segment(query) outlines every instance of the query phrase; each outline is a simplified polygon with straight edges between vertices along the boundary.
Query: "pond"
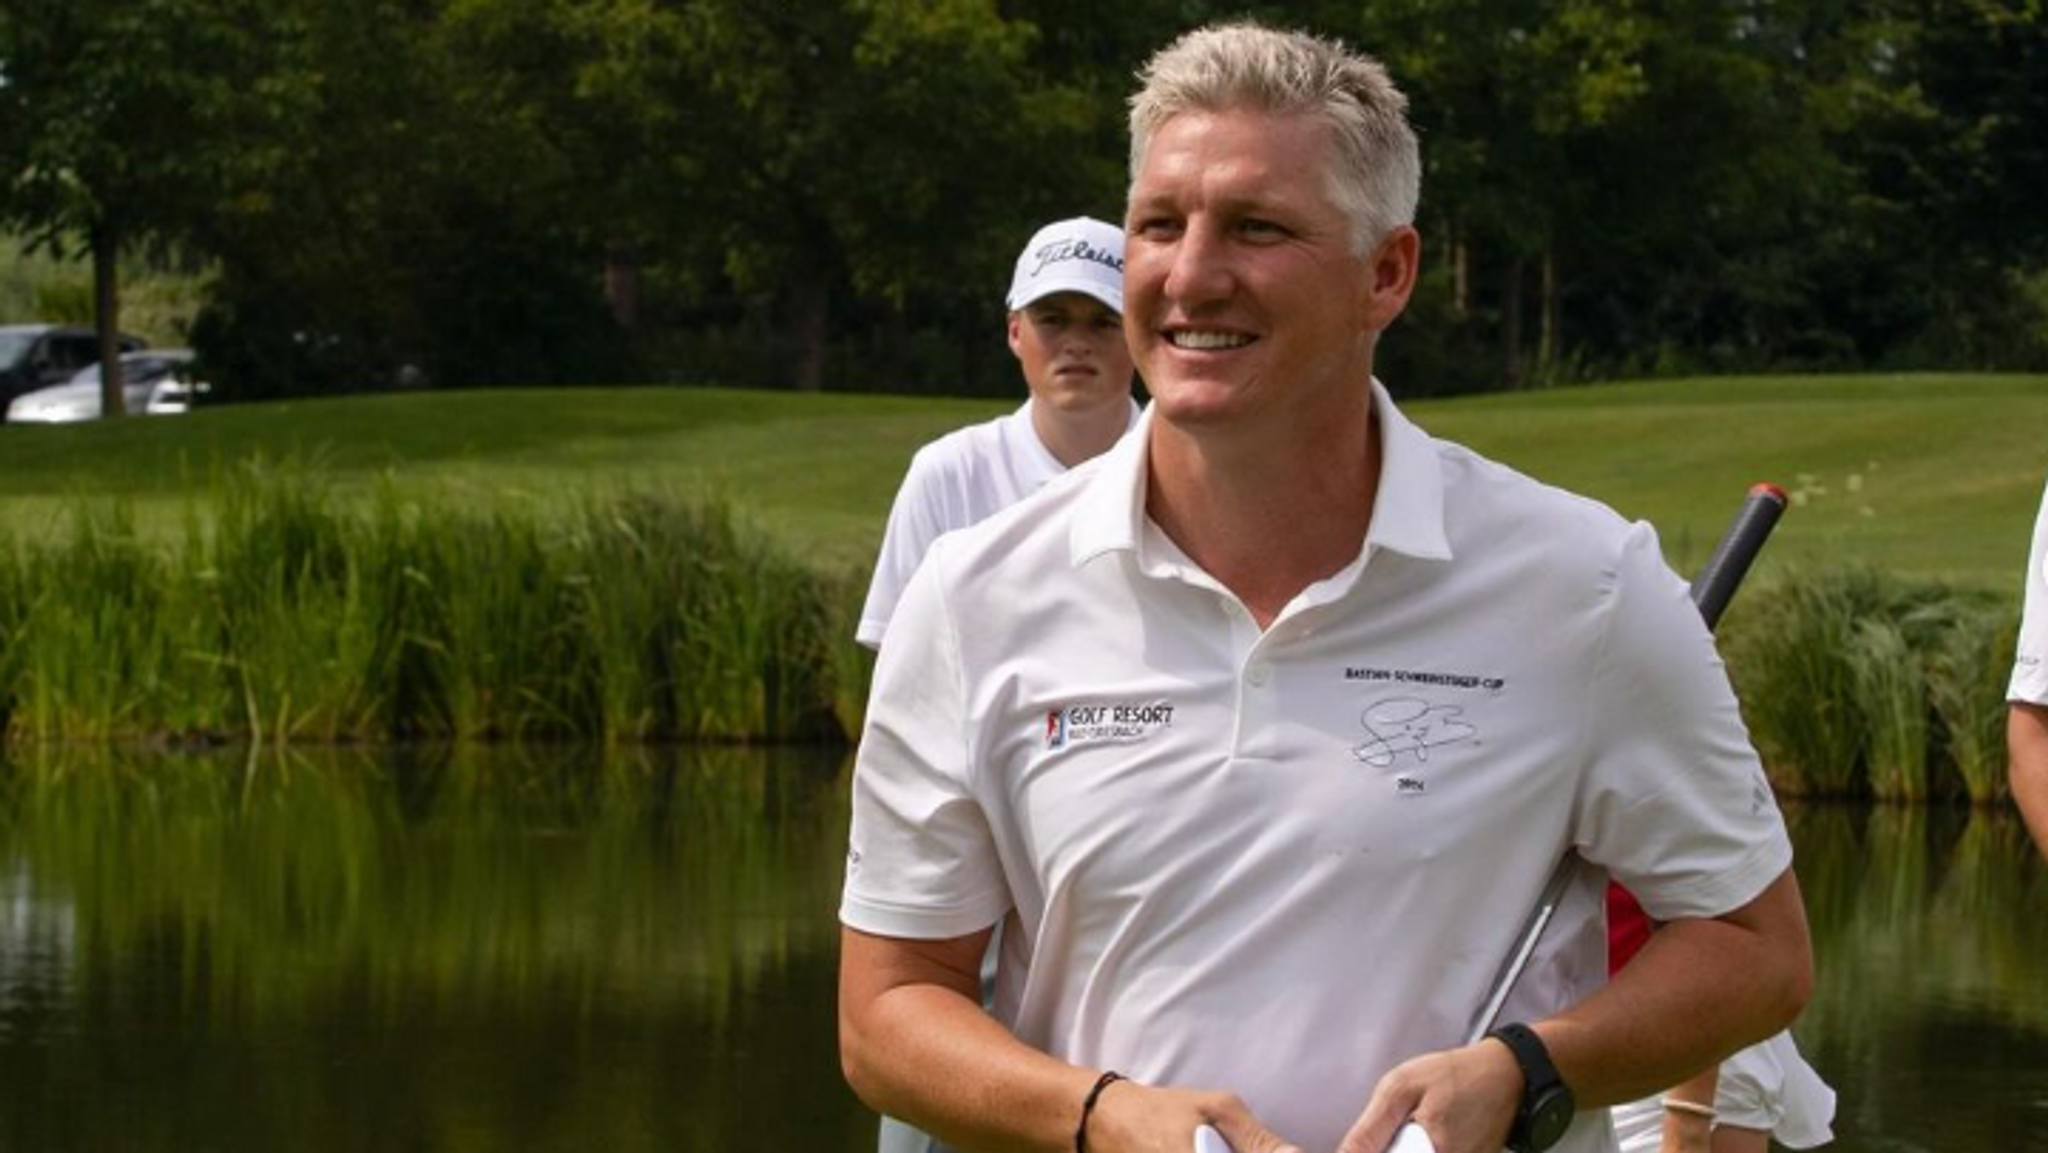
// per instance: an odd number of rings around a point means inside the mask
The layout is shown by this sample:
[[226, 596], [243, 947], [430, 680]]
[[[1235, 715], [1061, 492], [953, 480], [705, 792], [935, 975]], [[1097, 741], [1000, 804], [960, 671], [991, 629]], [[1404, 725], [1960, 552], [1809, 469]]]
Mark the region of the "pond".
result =
[[[17, 751], [0, 770], [0, 1153], [578, 1150], [752, 1151], [872, 1149], [873, 1121], [839, 1081], [834, 1045], [833, 988], [847, 767], [835, 754], [727, 749], [568, 750], [515, 754], [349, 752], [95, 756]], [[1841, 1093], [1840, 1153], [2048, 1153], [2048, 875], [2013, 820], [1993, 815], [1827, 806], [1791, 813], [1820, 964], [1820, 991], [1796, 1031], [1805, 1050]]]

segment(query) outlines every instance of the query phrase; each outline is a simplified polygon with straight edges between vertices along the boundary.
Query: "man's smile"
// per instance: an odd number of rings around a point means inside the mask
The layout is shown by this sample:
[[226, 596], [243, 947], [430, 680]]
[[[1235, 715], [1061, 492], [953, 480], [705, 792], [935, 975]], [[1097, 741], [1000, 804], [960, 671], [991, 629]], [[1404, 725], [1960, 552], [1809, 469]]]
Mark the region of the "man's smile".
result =
[[1176, 348], [1186, 350], [1224, 350], [1244, 347], [1254, 342], [1256, 338], [1247, 334], [1207, 330], [1169, 330], [1164, 334], [1166, 341]]

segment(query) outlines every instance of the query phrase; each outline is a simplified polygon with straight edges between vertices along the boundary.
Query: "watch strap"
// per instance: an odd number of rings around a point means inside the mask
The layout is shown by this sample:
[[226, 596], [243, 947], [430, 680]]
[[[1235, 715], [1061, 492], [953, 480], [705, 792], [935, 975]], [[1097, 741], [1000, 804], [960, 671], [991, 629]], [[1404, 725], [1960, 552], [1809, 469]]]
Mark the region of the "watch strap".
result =
[[1486, 1036], [1503, 1044], [1514, 1058], [1523, 1076], [1523, 1088], [1509, 1136], [1508, 1148], [1516, 1153], [1534, 1153], [1552, 1143], [1559, 1134], [1556, 1130], [1540, 1136], [1534, 1131], [1537, 1109], [1550, 1098], [1562, 1094], [1569, 1098], [1569, 1091], [1550, 1056], [1547, 1047], [1538, 1034], [1526, 1024], [1513, 1023], [1490, 1030]]

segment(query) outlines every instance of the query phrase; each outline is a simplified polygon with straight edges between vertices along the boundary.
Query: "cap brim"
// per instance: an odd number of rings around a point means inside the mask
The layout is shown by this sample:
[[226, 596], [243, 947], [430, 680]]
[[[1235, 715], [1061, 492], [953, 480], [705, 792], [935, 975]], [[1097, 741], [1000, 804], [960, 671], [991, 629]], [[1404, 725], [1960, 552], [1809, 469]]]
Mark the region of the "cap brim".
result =
[[1113, 288], [1096, 281], [1075, 278], [1065, 280], [1047, 278], [1032, 285], [1028, 291], [1014, 296], [1008, 302], [1009, 309], [1013, 311], [1027, 307], [1031, 304], [1046, 297], [1063, 293], [1079, 293], [1100, 301], [1120, 315], [1125, 311], [1121, 285]]

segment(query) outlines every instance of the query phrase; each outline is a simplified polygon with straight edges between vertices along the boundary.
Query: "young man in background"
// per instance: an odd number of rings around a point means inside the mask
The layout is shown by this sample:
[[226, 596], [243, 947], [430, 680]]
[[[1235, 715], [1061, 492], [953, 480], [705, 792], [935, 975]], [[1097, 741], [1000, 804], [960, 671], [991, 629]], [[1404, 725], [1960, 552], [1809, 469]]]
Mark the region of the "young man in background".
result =
[[1007, 338], [1030, 395], [1021, 408], [1001, 418], [952, 432], [918, 450], [896, 497], [857, 632], [859, 643], [878, 650], [898, 597], [935, 539], [945, 533], [977, 523], [1029, 494], [1070, 468], [1107, 450], [1135, 421], [1138, 409], [1132, 397], [1132, 364], [1122, 331], [1124, 239], [1120, 228], [1082, 216], [1047, 225], [1034, 235], [1019, 255], [1007, 297]]

